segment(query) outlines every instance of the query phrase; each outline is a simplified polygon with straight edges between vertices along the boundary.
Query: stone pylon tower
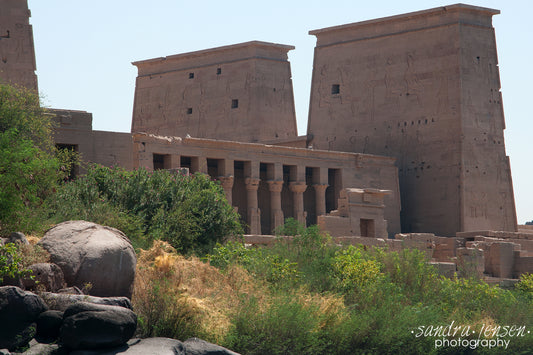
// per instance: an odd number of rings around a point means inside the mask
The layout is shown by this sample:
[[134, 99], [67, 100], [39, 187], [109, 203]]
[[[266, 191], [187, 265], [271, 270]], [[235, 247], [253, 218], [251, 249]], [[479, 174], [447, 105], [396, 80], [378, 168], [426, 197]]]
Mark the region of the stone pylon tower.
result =
[[285, 45], [255, 41], [142, 61], [132, 63], [138, 67], [132, 125], [132, 132], [143, 132], [169, 136], [187, 136], [245, 142], [266, 142], [296, 138], [297, 134], [291, 73], [287, 53], [295, 47]]
[[38, 90], [37, 81], [37, 77], [35, 73], [36, 67], [33, 37], [32, 27], [29, 23], [30, 12], [26, 0], [0, 0], [0, 82], [21, 85], [36, 91]]
[[516, 231], [516, 216], [509, 162], [505, 152], [503, 132], [505, 128], [496, 48], [492, 17], [498, 10], [458, 4], [423, 11], [312, 31], [317, 38], [313, 72], [308, 138], [314, 148], [385, 155], [397, 157], [402, 205], [402, 231], [407, 232], [431, 232], [441, 235], [453, 235], [459, 231], [486, 230]]

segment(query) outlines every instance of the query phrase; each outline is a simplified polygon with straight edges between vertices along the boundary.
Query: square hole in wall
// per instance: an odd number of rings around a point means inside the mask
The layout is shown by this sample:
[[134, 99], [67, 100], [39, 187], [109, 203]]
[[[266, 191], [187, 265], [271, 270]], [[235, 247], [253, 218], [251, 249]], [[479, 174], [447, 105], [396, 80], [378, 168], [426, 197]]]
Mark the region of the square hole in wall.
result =
[[239, 104], [239, 103], [238, 99], [233, 99], [231, 104], [231, 108], [238, 108]]
[[338, 84], [333, 84], [331, 88], [331, 94], [334, 95], [336, 94], [340, 94], [340, 85]]
[[217, 70], [216, 74], [219, 75], [222, 73], [222, 69], [221, 68], [217, 68]]
[[192, 72], [190, 73], [189, 74], [189, 79], [193, 79], [194, 77], [194, 73]]
[[192, 114], [193, 110], [192, 108], [187, 108], [187, 114]]

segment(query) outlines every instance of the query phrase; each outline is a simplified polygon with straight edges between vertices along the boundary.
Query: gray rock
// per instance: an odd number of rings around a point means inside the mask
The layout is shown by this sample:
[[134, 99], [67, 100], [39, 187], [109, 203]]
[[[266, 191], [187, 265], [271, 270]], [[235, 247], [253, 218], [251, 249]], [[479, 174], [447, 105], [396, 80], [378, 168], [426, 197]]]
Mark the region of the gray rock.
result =
[[68, 294], [58, 293], [42, 292], [41, 297], [51, 310], [65, 311], [69, 307], [74, 304], [80, 302], [87, 302], [95, 304], [117, 306], [133, 310], [130, 300], [126, 297], [98, 297], [80, 294]]
[[27, 239], [23, 233], [19, 232], [12, 232], [8, 238], [7, 243], [14, 243], [29, 244], [28, 240]]
[[59, 335], [60, 328], [63, 322], [63, 312], [54, 310], [49, 310], [40, 314], [36, 321], [37, 327], [37, 331], [36, 338], [44, 342], [49, 341], [53, 341], [57, 339]]
[[157, 338], [136, 339], [132, 339], [125, 345], [111, 349], [91, 350], [77, 350], [70, 353], [70, 355], [112, 355], [116, 354], [137, 355], [187, 355], [184, 345], [181, 341], [173, 339], [156, 337]]
[[137, 323], [137, 317], [133, 311], [123, 307], [105, 305], [101, 305], [85, 302], [78, 302], [69, 307], [64, 313], [63, 324], [60, 330], [60, 342], [66, 347], [70, 349], [94, 349], [114, 347], [126, 344], [128, 340], [132, 337], [136, 329]]
[[54, 292], [58, 290], [63, 288], [65, 283], [63, 273], [61, 269], [58, 265], [51, 263], [40, 263], [36, 264], [32, 264], [27, 268], [32, 271], [32, 275], [34, 276], [34, 280], [28, 279], [23, 280], [23, 283], [26, 290], [36, 290], [37, 286], [41, 287], [48, 291]]
[[84, 293], [78, 287], [74, 286], [73, 287], [69, 287], [60, 289], [61, 290], [56, 291], [56, 293], [65, 294], [70, 294], [83, 295]]
[[41, 298], [33, 293], [24, 291], [17, 287], [11, 286], [0, 287], [0, 348], [6, 348], [11, 351], [19, 347], [24, 346], [35, 336], [36, 330], [36, 320], [41, 313], [47, 310], [47, 306]]
[[83, 289], [87, 284], [91, 285], [89, 293], [96, 296], [122, 296], [131, 297], [133, 283], [135, 274], [136, 256], [133, 248], [127, 237], [119, 230], [84, 221], [70, 221], [61, 223], [50, 229], [38, 243], [51, 254], [51, 261], [61, 268], [68, 286], [76, 286]]
[[232, 351], [218, 345], [207, 342], [198, 338], [189, 338], [184, 343], [186, 350], [186, 355], [240, 355], [237, 353]]
[[67, 349], [63, 349], [57, 344], [39, 343], [34, 338], [29, 344], [29, 349], [22, 353], [13, 353], [13, 355], [17, 354], [24, 355], [68, 355]]

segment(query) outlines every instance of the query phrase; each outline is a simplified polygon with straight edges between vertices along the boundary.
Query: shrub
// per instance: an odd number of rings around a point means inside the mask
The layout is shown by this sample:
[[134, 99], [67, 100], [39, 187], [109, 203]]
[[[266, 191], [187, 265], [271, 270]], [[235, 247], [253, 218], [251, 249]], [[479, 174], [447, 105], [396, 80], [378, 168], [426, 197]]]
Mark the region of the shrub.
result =
[[31, 277], [31, 271], [24, 268], [22, 255], [19, 250], [19, 248], [16, 244], [12, 243], [8, 243], [0, 247], [0, 284], [3, 283], [5, 278], [13, 279], [26, 278]]
[[344, 308], [342, 301], [334, 297], [308, 297], [297, 294], [287, 295], [273, 298], [266, 306], [259, 303], [256, 298], [243, 296], [237, 311], [232, 320], [232, 327], [224, 345], [238, 352], [249, 354], [317, 354], [332, 353], [337, 346], [334, 332], [329, 333], [342, 323], [342, 312]]
[[365, 260], [362, 255], [361, 249], [351, 246], [338, 251], [335, 255], [333, 263], [333, 276], [337, 281], [342, 292], [353, 292], [358, 290], [362, 291], [368, 285], [376, 282], [383, 276], [380, 271], [381, 265], [374, 260]]
[[52, 194], [58, 183], [66, 177], [72, 163], [76, 160], [71, 153], [56, 151], [51, 134], [52, 123], [51, 119], [41, 107], [37, 94], [27, 89], [5, 85], [0, 85], [0, 187], [0, 235], [6, 235], [15, 230], [27, 232], [40, 228], [42, 220], [41, 209], [46, 198]]
[[257, 248], [246, 248], [243, 243], [230, 241], [224, 245], [217, 244], [212, 253], [206, 256], [211, 265], [224, 269], [234, 265], [240, 265], [253, 275], [259, 277], [277, 288], [294, 286], [301, 275], [297, 268], [297, 263], [291, 261], [278, 254], [272, 253], [268, 253], [265, 249]]
[[159, 239], [167, 241], [181, 253], [195, 253], [203, 254], [212, 249], [216, 243], [242, 233], [238, 215], [227, 201], [220, 185], [211, 181], [206, 175], [200, 174], [189, 176], [177, 174], [164, 170], [150, 172], [144, 169], [129, 171], [116, 167], [109, 168], [92, 164], [85, 176], [66, 184], [57, 194], [52, 203], [55, 211], [53, 219], [59, 221], [70, 219], [83, 219], [111, 226], [121, 230], [131, 238], [136, 247], [146, 247], [151, 240]]
[[527, 293], [533, 296], [533, 274], [529, 273], [525, 273], [520, 276], [520, 281], [515, 285], [515, 289], [516, 289], [525, 293]]

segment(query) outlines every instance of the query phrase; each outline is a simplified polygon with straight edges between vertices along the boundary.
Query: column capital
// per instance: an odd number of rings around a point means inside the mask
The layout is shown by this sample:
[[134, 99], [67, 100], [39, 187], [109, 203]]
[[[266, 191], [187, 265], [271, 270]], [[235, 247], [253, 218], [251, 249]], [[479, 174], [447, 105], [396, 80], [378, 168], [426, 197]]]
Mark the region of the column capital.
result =
[[321, 192], [326, 190], [329, 185], [327, 184], [313, 184], [312, 186], [314, 187], [317, 192]]
[[256, 178], [251, 178], [249, 177], [245, 179], [246, 190], [258, 190], [260, 179]]
[[231, 176], [219, 176], [218, 179], [220, 181], [223, 188], [224, 189], [230, 189], [233, 187], [234, 183], [234, 176], [230, 175]]
[[283, 188], [283, 180], [269, 180], [267, 182], [269, 186], [269, 191], [274, 192], [281, 192]]
[[295, 193], [303, 193], [307, 189], [307, 185], [303, 182], [299, 181], [294, 181], [296, 182], [290, 182], [289, 185], [290, 190]]

